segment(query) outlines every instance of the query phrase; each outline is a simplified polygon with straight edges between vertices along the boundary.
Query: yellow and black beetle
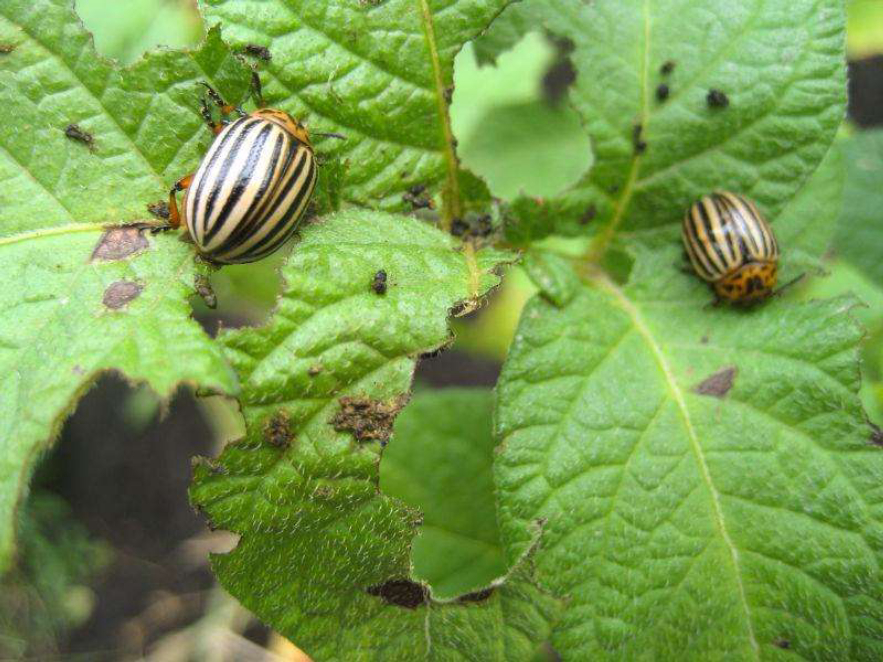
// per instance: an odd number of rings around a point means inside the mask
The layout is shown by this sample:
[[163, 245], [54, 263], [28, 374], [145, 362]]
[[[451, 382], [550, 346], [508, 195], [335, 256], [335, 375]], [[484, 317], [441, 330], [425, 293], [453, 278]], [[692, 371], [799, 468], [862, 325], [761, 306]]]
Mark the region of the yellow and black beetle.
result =
[[703, 197], [690, 208], [683, 221], [682, 236], [688, 257], [696, 273], [712, 286], [719, 300], [742, 304], [756, 303], [772, 295], [778, 278], [779, 247], [773, 231], [753, 202], [743, 196], [728, 192], [720, 191]]
[[[202, 115], [217, 136], [196, 171], [178, 181], [170, 191], [169, 206], [169, 226], [176, 228], [184, 222], [200, 254], [211, 261], [225, 264], [257, 261], [279, 249], [292, 235], [311, 198], [318, 176], [317, 162], [307, 129], [284, 111], [261, 108], [249, 114], [224, 102], [213, 89], [205, 85], [211, 98], [226, 116], [236, 111], [240, 118], [228, 123], [214, 121], [206, 101], [202, 100]], [[183, 212], [179, 212], [175, 194], [184, 189]]]

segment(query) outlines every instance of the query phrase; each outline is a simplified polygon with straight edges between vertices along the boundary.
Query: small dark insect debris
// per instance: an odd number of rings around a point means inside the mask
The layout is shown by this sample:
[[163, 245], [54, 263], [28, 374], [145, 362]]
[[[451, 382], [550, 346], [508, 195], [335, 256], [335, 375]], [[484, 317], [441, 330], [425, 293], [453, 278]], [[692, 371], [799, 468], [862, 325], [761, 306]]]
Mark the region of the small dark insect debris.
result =
[[452, 102], [452, 98], [454, 91], [454, 86], [452, 85], [445, 88], [443, 93], [445, 101], [449, 104]]
[[165, 220], [169, 220], [169, 207], [167, 201], [159, 201], [147, 204], [147, 209], [149, 213], [158, 218]]
[[100, 260], [119, 260], [149, 248], [149, 242], [143, 234], [144, 226], [130, 225], [128, 226], [114, 227], [107, 230], [103, 233], [91, 256], [91, 261]]
[[250, 55], [269, 62], [272, 58], [270, 50], [266, 47], [250, 43], [245, 45], [244, 50], [246, 53]]
[[320, 374], [323, 370], [323, 366], [317, 364], [310, 367], [307, 372], [310, 377], [314, 377]]
[[494, 592], [494, 587], [488, 587], [488, 588], [481, 590], [461, 595], [458, 599], [458, 602], [481, 602], [489, 598]]
[[773, 645], [781, 649], [786, 649], [786, 650], [791, 648], [791, 643], [789, 640], [782, 638], [773, 641]]
[[434, 350], [420, 354], [419, 357], [421, 360], [426, 359], [430, 359], [435, 358], [442, 354], [448, 348], [449, 344], [445, 344]]
[[426, 189], [426, 185], [418, 184], [409, 188], [407, 192], [402, 197], [403, 202], [408, 203], [412, 206], [413, 210], [424, 209], [434, 209], [434, 202], [429, 198], [422, 195]]
[[143, 289], [143, 285], [129, 281], [118, 281], [111, 284], [105, 291], [103, 297], [103, 302], [106, 307], [116, 310], [121, 308], [131, 301], [137, 298], [141, 293]]
[[17, 45], [13, 44], [0, 44], [0, 54], [4, 55], [12, 52], [16, 49]]
[[722, 91], [717, 89], [713, 89], [708, 92], [706, 99], [709, 107], [716, 108], [726, 108], [729, 104], [729, 97]]
[[707, 378], [698, 385], [694, 390], [695, 393], [719, 398], [724, 398], [732, 388], [737, 371], [736, 366], [730, 366], [720, 370]]
[[406, 403], [408, 398], [404, 395], [385, 402], [362, 397], [343, 397], [339, 399], [341, 410], [332, 418], [331, 423], [338, 432], [351, 432], [358, 442], [375, 441], [380, 441], [382, 445], [386, 444], [392, 434], [393, 422], [396, 416]]
[[470, 227], [463, 219], [459, 218], [455, 218], [452, 222], [451, 229], [451, 233], [453, 236], [460, 237], [464, 235], [469, 231]]
[[264, 439], [271, 445], [278, 448], [285, 448], [289, 446], [293, 437], [290, 430], [290, 424], [288, 415], [283, 411], [279, 411], [271, 417], [264, 427], [263, 432]]
[[700, 340], [700, 344], [704, 344], [702, 345], [708, 344], [709, 340], [709, 337], [704, 335], [705, 336], [702, 336]]
[[661, 65], [660, 70], [661, 75], [670, 75], [674, 71], [676, 64], [673, 60], [668, 60]]
[[665, 83], [662, 83], [657, 86], [656, 91], [656, 97], [659, 102], [663, 102], [667, 100], [670, 94], [670, 89], [669, 85]]
[[411, 609], [415, 609], [429, 601], [429, 591], [427, 586], [405, 579], [388, 580], [382, 584], [371, 586], [366, 589], [368, 594], [379, 597], [388, 604]]
[[648, 144], [642, 139], [643, 127], [642, 123], [636, 123], [633, 128], [632, 140], [635, 154], [642, 154], [646, 151]]
[[597, 215], [597, 208], [594, 204], [590, 204], [583, 214], [582, 214], [578, 220], [579, 225], [586, 225], [592, 221]]
[[493, 230], [492, 218], [490, 214], [485, 214], [478, 217], [472, 229], [472, 234], [477, 237], [487, 237]]
[[94, 151], [94, 138], [91, 134], [83, 130], [76, 124], [69, 124], [64, 130], [65, 135], [70, 139], [84, 143], [88, 147], [90, 151]]
[[205, 275], [197, 274], [194, 280], [195, 289], [208, 308], [213, 309], [217, 308], [217, 298], [210, 283], [208, 278]]
[[387, 274], [385, 270], [378, 270], [374, 275], [371, 286], [374, 292], [379, 295], [384, 295], [387, 291]]
[[883, 431], [880, 427], [873, 423], [870, 423], [872, 430], [870, 439], [870, 443], [876, 446], [883, 446]]

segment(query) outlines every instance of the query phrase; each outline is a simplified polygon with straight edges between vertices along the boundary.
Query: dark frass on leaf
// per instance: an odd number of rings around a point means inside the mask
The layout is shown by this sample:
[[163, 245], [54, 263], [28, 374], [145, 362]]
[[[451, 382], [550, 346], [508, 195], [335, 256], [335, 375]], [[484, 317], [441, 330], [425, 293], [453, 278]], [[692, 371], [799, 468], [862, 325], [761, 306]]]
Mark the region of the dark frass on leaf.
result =
[[0, 44], [0, 55], [4, 55], [12, 53], [16, 49], [16, 45], [12, 44]]
[[643, 129], [643, 125], [640, 123], [636, 123], [633, 127], [632, 140], [635, 155], [640, 155], [644, 153], [649, 145], [642, 139]]
[[729, 97], [722, 91], [717, 89], [713, 89], [708, 92], [706, 99], [708, 106], [712, 108], [725, 108], [729, 106]]
[[594, 204], [590, 204], [585, 211], [579, 218], [578, 221], [579, 225], [588, 225], [597, 215], [597, 208]]
[[94, 137], [89, 133], [83, 130], [76, 124], [71, 123], [65, 127], [64, 132], [69, 139], [80, 142], [86, 145], [90, 152], [94, 152]]
[[380, 441], [384, 446], [392, 434], [394, 420], [396, 416], [406, 404], [408, 399], [408, 395], [401, 395], [389, 401], [379, 401], [364, 397], [342, 397], [339, 401], [342, 409], [332, 418], [331, 423], [338, 432], [351, 432], [358, 442]]
[[422, 195], [426, 189], [426, 185], [417, 184], [408, 189], [408, 190], [402, 197], [403, 202], [410, 204], [413, 210], [426, 209], [434, 209], [434, 202], [428, 197]]
[[676, 64], [673, 60], [668, 60], [661, 65], [660, 70], [660, 75], [667, 76], [673, 73], [675, 68]]
[[255, 44], [246, 44], [243, 51], [247, 54], [265, 61], [270, 61], [272, 57], [270, 50], [266, 47]]
[[384, 295], [387, 291], [387, 274], [385, 270], [378, 270], [373, 277], [371, 287], [374, 292], [379, 295]]
[[661, 103], [667, 100], [670, 95], [670, 89], [669, 85], [665, 83], [661, 83], [656, 90], [656, 96], [657, 100]]
[[293, 435], [291, 434], [289, 416], [283, 411], [278, 411], [272, 416], [263, 429], [263, 437], [270, 445], [279, 448], [287, 448], [293, 439]]
[[169, 207], [167, 201], [158, 201], [147, 204], [147, 211], [153, 216], [162, 220], [169, 220]]

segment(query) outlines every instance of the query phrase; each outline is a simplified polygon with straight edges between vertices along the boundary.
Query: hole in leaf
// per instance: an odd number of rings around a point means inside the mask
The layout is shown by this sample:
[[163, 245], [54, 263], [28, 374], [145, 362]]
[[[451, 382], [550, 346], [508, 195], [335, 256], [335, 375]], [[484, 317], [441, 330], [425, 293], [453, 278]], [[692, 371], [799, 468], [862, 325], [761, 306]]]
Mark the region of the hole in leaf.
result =
[[382, 584], [367, 587], [367, 593], [380, 598], [388, 604], [411, 609], [415, 609], [429, 600], [429, 590], [427, 586], [407, 579], [388, 580]]

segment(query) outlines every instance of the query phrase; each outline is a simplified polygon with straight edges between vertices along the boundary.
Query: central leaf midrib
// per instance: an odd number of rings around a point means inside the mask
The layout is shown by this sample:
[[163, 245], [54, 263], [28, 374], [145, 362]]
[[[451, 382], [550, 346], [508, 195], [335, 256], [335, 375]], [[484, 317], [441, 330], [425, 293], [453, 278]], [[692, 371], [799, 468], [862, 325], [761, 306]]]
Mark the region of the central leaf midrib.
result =
[[695, 430], [683, 393], [663, 352], [639, 311], [617, 285], [602, 275], [596, 275], [592, 281], [611, 296], [613, 301], [630, 319], [634, 328], [643, 339], [656, 360], [668, 390], [677, 407], [683, 421], [700, 474], [709, 494], [718, 530], [731, 559], [735, 581], [738, 589], [740, 603], [743, 609], [747, 637], [756, 659], [760, 660], [760, 651], [754, 631], [750, 610], [739, 564], [739, 552], [729, 534], [720, 500], [720, 495], [713, 481], [702, 447]]

